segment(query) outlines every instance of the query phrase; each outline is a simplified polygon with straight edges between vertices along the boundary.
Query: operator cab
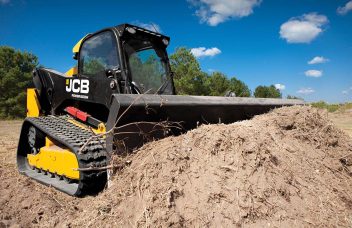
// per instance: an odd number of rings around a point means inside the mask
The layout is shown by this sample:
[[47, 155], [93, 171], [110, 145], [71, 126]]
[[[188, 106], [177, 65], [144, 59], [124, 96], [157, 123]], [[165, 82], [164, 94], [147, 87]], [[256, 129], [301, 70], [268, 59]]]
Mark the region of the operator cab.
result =
[[105, 80], [109, 79], [111, 89], [117, 88], [113, 93], [142, 94], [142, 93], [153, 94], [163, 94], [170, 95], [175, 94], [174, 89], [169, 62], [166, 49], [169, 43], [169, 37], [135, 26], [127, 24], [123, 24], [112, 28], [102, 30], [96, 33], [87, 35], [74, 47], [75, 59], [78, 59], [78, 76]]

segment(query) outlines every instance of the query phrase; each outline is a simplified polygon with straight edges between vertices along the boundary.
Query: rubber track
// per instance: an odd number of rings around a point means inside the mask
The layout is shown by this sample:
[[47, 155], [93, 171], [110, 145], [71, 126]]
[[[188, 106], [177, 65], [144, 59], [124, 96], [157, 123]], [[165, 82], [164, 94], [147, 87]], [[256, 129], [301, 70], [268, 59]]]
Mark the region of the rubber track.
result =
[[[44, 117], [27, 118], [25, 120], [39, 129], [50, 138], [67, 147], [75, 154], [78, 160], [79, 168], [103, 167], [107, 165], [106, 141], [101, 137], [92, 139], [81, 151], [79, 151], [84, 144], [95, 134], [87, 129], [79, 127], [68, 121], [71, 118], [67, 116], [42, 116]], [[74, 195], [79, 196], [96, 193], [102, 190], [105, 186], [107, 177], [106, 170], [100, 171], [80, 171], [80, 178], [77, 190]], [[64, 189], [60, 189], [58, 190], [65, 191]]]

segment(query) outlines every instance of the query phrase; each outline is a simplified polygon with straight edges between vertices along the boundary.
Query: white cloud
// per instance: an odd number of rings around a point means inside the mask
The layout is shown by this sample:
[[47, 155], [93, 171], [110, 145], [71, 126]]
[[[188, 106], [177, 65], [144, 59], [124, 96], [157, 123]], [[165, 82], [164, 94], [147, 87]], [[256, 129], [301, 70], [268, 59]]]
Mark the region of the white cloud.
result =
[[3, 4], [4, 5], [10, 2], [10, 0], [0, 0], [0, 4]]
[[249, 15], [253, 13], [253, 8], [260, 5], [262, 0], [188, 0], [191, 4], [198, 8], [195, 13], [199, 17], [201, 22], [205, 22], [211, 26], [216, 26], [221, 23], [233, 18], [241, 18]]
[[307, 63], [311, 65], [313, 64], [317, 64], [324, 63], [329, 61], [329, 59], [325, 58], [322, 56], [317, 56], [315, 57]]
[[160, 27], [160, 26], [155, 23], [151, 22], [152, 23], [145, 23], [137, 21], [135, 21], [131, 24], [134, 24], [138, 26], [154, 32], [161, 33], [162, 33], [162, 31]]
[[350, 93], [351, 92], [352, 94], [352, 87], [349, 87], [348, 89], [341, 91], [343, 92], [341, 93], [346, 95]]
[[347, 14], [348, 12], [352, 10], [352, 0], [348, 2], [344, 5], [346, 6], [340, 7], [338, 7], [337, 12], [338, 14], [343, 15]]
[[306, 76], [309, 77], [317, 77], [315, 78], [320, 77], [323, 75], [323, 71], [319, 70], [307, 70], [305, 73]]
[[274, 85], [276, 89], [281, 90], [279, 91], [285, 90], [286, 86], [282, 84], [276, 84]]
[[328, 18], [324, 15], [320, 15], [316, 13], [308, 13], [310, 14], [305, 14], [299, 17], [292, 18], [286, 22], [281, 25], [280, 30], [280, 37], [284, 39], [289, 43], [309, 43], [316, 38], [319, 34], [323, 32], [323, 26], [328, 23]]
[[207, 56], [213, 56], [217, 55], [221, 53], [221, 50], [215, 47], [207, 49], [208, 48], [203, 47], [199, 47], [197, 48], [193, 48], [191, 49], [191, 53], [197, 58], [199, 58]]
[[309, 94], [316, 92], [315, 91], [315, 90], [309, 87], [307, 88], [301, 88], [301, 89], [297, 91], [297, 93], [306, 95]]

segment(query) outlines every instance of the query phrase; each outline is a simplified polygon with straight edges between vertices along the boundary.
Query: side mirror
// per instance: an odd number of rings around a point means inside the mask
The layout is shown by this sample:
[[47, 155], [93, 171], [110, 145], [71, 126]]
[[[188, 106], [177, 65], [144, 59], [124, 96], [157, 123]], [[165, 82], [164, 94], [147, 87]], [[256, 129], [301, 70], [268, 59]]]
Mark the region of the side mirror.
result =
[[76, 60], [78, 59], [78, 52], [75, 52], [72, 57], [75, 61]]

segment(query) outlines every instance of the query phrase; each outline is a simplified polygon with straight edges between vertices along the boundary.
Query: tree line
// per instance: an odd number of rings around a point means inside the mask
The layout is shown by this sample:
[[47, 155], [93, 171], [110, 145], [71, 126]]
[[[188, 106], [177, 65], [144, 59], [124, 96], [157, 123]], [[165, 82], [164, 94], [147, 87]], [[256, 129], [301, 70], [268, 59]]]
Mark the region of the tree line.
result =
[[[191, 54], [190, 50], [184, 47], [176, 49], [176, 52], [170, 55], [170, 62], [171, 68], [174, 73], [174, 78], [177, 94], [188, 95], [222, 96], [231, 94], [237, 97], [250, 97], [252, 93], [248, 86], [242, 81], [234, 77], [229, 78], [224, 74], [220, 72], [214, 72], [210, 74], [203, 72], [197, 59]], [[274, 85], [266, 86], [261, 85], [256, 88], [253, 95], [258, 98], [281, 98], [282, 94]]]
[[14, 49], [10, 47], [2, 46], [0, 48], [0, 119], [9, 118], [20, 118], [25, 116], [26, 110], [26, 89], [32, 86], [32, 72], [35, 67], [38, 66], [38, 58], [34, 55], [30, 53], [26, 52], [22, 52]]
[[[224, 74], [220, 72], [214, 72], [209, 74], [201, 70], [199, 62], [191, 53], [189, 49], [182, 47], [176, 50], [170, 57], [170, 63], [172, 71], [174, 74], [174, 81], [177, 93], [183, 95], [223, 96], [228, 95], [240, 97], [251, 97], [252, 93], [248, 86], [242, 81], [235, 77], [229, 78]], [[13, 118], [21, 118], [25, 116], [26, 110], [26, 89], [32, 86], [32, 72], [34, 68], [38, 66], [38, 58], [33, 54], [25, 52], [6, 46], [0, 46], [0, 119]], [[253, 97], [274, 98], [282, 98], [281, 92], [272, 85], [270, 86], [258, 86], [253, 93]], [[291, 99], [296, 97], [287, 97]]]

